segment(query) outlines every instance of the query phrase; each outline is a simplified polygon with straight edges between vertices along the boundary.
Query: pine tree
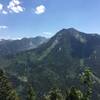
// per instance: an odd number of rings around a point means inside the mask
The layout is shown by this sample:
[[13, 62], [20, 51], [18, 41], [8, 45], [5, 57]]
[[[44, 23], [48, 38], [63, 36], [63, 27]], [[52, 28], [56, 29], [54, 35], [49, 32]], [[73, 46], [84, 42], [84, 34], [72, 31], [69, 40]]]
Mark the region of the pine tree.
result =
[[63, 100], [63, 97], [60, 90], [58, 89], [52, 89], [49, 93], [49, 94], [44, 97], [44, 100]]
[[27, 94], [28, 92], [27, 96], [27, 100], [36, 100], [36, 96], [35, 92], [30, 84], [29, 86], [28, 84], [28, 89]]
[[19, 100], [18, 96], [17, 95], [15, 90], [13, 89], [11, 84], [6, 76], [2, 70], [0, 68], [0, 100]]
[[84, 91], [85, 89], [84, 94], [84, 98], [82, 99], [86, 100], [90, 100], [91, 98], [93, 85], [92, 73], [90, 69], [88, 68], [86, 68], [84, 72], [83, 72], [81, 76], [81, 80], [84, 86]]
[[71, 88], [69, 93], [67, 93], [66, 100], [82, 100], [83, 98], [83, 93], [78, 89], [74, 87]]

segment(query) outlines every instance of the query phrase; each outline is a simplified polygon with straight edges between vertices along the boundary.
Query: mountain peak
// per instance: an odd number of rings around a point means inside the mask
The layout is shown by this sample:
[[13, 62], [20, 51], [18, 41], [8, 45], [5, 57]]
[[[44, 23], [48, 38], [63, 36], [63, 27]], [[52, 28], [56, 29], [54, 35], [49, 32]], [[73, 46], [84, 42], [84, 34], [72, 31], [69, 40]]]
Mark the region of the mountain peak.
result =
[[79, 35], [80, 31], [79, 31], [74, 28], [70, 28], [66, 29], [65, 28], [61, 30], [56, 34], [56, 36], [62, 38], [60, 37], [73, 36]]
[[70, 28], [66, 29], [64, 28], [59, 32], [63, 31], [74, 32], [80, 32], [76, 29], [74, 28]]
[[73, 28], [69, 28], [66, 30], [73, 31], [78, 31], [78, 30], [72, 27]]

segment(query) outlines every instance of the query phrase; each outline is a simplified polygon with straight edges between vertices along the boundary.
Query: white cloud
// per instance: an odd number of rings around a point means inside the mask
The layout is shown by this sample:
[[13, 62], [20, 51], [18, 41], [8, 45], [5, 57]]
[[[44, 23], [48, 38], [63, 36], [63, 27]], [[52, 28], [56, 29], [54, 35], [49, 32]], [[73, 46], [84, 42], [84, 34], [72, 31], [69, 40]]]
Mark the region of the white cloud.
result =
[[43, 32], [43, 34], [42, 35], [47, 37], [51, 37], [53, 34], [50, 32]]
[[21, 6], [21, 2], [18, 0], [11, 0], [9, 3], [9, 5], [7, 7], [10, 13], [12, 12], [17, 13], [23, 12], [24, 10], [25, 9]]
[[0, 4], [0, 14], [5, 14], [5, 15], [9, 13], [5, 10], [4, 11], [4, 7], [3, 4]]
[[47, 35], [51, 35], [53, 33], [47, 32], [43, 32], [43, 34]]
[[9, 26], [1, 25], [0, 28], [0, 30], [5, 29], [9, 28], [7, 27]]
[[2, 14], [6, 14], [4, 15], [8, 14], [8, 12], [4, 10], [3, 9]]
[[0, 2], [0, 12], [3, 8], [3, 6]]
[[39, 15], [40, 14], [44, 13], [46, 9], [44, 5], [40, 5], [41, 6], [37, 6], [35, 9], [35, 13]]

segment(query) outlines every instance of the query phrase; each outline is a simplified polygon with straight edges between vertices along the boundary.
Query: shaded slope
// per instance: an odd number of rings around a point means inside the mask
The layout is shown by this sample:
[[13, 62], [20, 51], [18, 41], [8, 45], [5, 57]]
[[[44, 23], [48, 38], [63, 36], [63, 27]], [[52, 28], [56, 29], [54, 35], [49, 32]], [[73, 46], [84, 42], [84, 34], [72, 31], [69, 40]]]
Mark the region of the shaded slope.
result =
[[40, 36], [33, 38], [23, 38], [20, 40], [1, 40], [0, 43], [0, 56], [2, 56], [14, 54], [19, 53], [19, 52], [29, 50], [37, 47], [41, 44], [47, 41], [47, 39], [43, 37], [38, 37]]

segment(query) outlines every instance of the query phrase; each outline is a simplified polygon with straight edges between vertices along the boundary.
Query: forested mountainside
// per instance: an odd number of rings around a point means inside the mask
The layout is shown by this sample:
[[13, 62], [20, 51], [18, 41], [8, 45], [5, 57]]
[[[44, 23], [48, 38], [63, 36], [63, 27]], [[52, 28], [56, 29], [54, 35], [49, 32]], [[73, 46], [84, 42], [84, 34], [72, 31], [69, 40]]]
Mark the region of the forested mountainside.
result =
[[18, 53], [22, 51], [24, 51], [32, 49], [37, 47], [41, 44], [47, 41], [48, 40], [44, 37], [39, 36], [32, 38], [25, 38], [13, 40], [9, 40], [1, 39], [0, 44], [0, 56], [4, 56]]
[[[93, 79], [93, 74], [90, 69], [86, 68], [80, 75], [80, 81], [82, 85], [81, 88], [79, 87], [72, 86], [71, 88], [67, 88], [64, 94], [64, 90], [62, 93], [62, 90], [56, 87], [51, 88], [51, 90], [48, 90], [50, 91], [41, 96], [37, 95], [32, 86], [28, 81], [26, 87], [24, 91], [26, 91], [26, 100], [42, 100], [40, 99], [45, 100], [91, 100], [93, 91], [93, 83], [94, 77]], [[0, 69], [0, 100], [24, 100], [20, 97], [22, 96], [22, 97], [25, 95], [21, 95], [21, 96], [17, 94], [17, 92], [13, 87], [11, 83], [8, 78], [3, 71], [3, 70]], [[100, 100], [99, 96], [98, 97]]]
[[[39, 96], [43, 95], [46, 92], [53, 87], [57, 87], [65, 91], [67, 87], [68, 88], [72, 86], [80, 87], [79, 86], [80, 84], [78, 80], [79, 80], [79, 75], [85, 68], [86, 67], [90, 67], [90, 68], [93, 72], [93, 74], [95, 82], [94, 89], [94, 93], [92, 99], [93, 100], [100, 100], [97, 98], [100, 93], [100, 66], [100, 35], [96, 34], [89, 34], [82, 32], [79, 31], [73, 28], [68, 28], [70, 29], [63, 29], [61, 30], [47, 42], [34, 49], [29, 50], [24, 52], [19, 53], [9, 58], [9, 62], [8, 59], [8, 58], [3, 59], [2, 64], [1, 65], [5, 67], [3, 67], [5, 71], [10, 78], [10, 79], [13, 83], [15, 86], [17, 91], [25, 97], [25, 93], [24, 90], [27, 83], [31, 83], [35, 90], [38, 95]], [[18, 80], [15, 82], [14, 78]], [[3, 63], [4, 60], [5, 63]]]

